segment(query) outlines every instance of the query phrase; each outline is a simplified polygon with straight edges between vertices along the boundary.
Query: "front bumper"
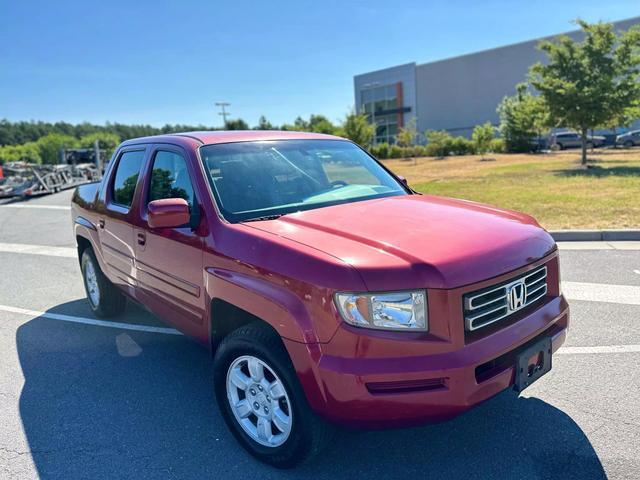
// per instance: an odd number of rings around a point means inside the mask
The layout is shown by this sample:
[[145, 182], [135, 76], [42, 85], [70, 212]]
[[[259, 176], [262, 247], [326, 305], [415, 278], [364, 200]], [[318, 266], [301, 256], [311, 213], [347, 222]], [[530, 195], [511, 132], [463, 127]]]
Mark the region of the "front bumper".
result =
[[[341, 340], [335, 338], [328, 344], [303, 345], [285, 341], [311, 407], [320, 415], [331, 422], [358, 428], [382, 428], [410, 426], [446, 420], [456, 416], [513, 385], [515, 380], [515, 354], [527, 344], [542, 336], [551, 336], [554, 352], [564, 343], [569, 320], [569, 308], [564, 298], [558, 295], [520, 320], [483, 338], [476, 340], [456, 349], [431, 354], [372, 358], [362, 355], [352, 359], [338, 356], [332, 352], [346, 350], [341, 345], [330, 345]], [[367, 345], [357, 347], [366, 352]]]

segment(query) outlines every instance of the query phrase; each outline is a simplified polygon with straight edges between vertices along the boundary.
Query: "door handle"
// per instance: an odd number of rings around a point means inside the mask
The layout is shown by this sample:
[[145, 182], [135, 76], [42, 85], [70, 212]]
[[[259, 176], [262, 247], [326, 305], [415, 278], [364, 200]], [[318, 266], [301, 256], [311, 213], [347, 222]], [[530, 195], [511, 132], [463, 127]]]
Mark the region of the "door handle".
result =
[[138, 233], [137, 236], [137, 243], [142, 246], [144, 246], [146, 243], [146, 235], [143, 233]]
[[98, 222], [99, 227], [102, 229], [105, 227], [105, 220], [103, 219], [99, 219]]

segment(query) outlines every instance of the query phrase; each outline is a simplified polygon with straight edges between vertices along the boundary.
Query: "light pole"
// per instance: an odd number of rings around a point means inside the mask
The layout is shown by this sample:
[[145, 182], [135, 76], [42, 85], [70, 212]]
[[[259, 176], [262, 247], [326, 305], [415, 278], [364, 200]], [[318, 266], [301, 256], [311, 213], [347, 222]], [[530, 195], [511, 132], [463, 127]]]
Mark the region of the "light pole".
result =
[[226, 107], [230, 106], [230, 103], [226, 102], [215, 102], [215, 106], [216, 106], [221, 108], [221, 112], [217, 113], [223, 117], [224, 126], [226, 129], [227, 121], [227, 116], [231, 113], [226, 111]]

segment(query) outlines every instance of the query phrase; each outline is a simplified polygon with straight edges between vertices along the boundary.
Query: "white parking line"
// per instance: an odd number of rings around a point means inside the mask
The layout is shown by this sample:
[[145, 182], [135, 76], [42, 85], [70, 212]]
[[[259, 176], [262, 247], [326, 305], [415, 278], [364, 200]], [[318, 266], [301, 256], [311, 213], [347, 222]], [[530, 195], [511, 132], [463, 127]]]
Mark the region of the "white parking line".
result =
[[71, 210], [71, 206], [54, 205], [32, 204], [16, 204], [11, 203], [7, 204], [0, 204], [0, 208], [8, 208], [31, 209], [40, 209], [61, 210]]
[[568, 241], [566, 242], [560, 241], [556, 243], [560, 250], [640, 250], [640, 241]]
[[3, 305], [0, 305], [0, 311], [36, 317], [46, 318], [52, 320], [75, 323], [112, 328], [174, 335], [183, 335], [177, 330], [170, 328], [156, 327], [152, 326], [99, 320], [93, 318], [76, 316], [39, 311]]
[[0, 243], [0, 252], [27, 254], [52, 256], [73, 258], [77, 257], [77, 251], [75, 248], [67, 247], [59, 247], [39, 245], [22, 244], [4, 243]]
[[640, 287], [625, 285], [573, 282], [562, 282], [562, 288], [566, 297], [571, 300], [576, 300], [613, 303], [631, 305], [640, 305]]
[[607, 346], [574, 347], [562, 347], [555, 353], [568, 355], [575, 354], [604, 354], [627, 353], [640, 353], [640, 345], [611, 345]]

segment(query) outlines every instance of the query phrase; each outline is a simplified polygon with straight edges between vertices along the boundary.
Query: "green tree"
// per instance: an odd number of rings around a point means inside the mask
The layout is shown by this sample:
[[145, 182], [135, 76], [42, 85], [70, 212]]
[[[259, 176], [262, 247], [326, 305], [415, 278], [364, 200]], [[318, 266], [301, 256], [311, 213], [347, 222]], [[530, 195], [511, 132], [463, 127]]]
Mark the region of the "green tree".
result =
[[495, 133], [495, 129], [489, 121], [481, 125], [477, 125], [474, 129], [472, 133], [472, 142], [474, 146], [475, 152], [483, 156], [490, 150], [492, 141]]
[[99, 148], [109, 151], [113, 151], [120, 143], [120, 139], [118, 135], [113, 133], [105, 132], [97, 132], [82, 136], [79, 141], [80, 148], [93, 148], [96, 140], [97, 140], [99, 144]]
[[416, 143], [417, 135], [416, 118], [412, 117], [411, 119], [404, 127], [400, 128], [396, 136], [397, 144], [403, 147], [407, 147], [412, 145]]
[[336, 130], [336, 126], [326, 117], [322, 115], [312, 114], [308, 122], [307, 127], [309, 131], [317, 133], [331, 134], [335, 134]]
[[28, 142], [21, 145], [7, 145], [0, 148], [0, 164], [8, 162], [23, 161], [35, 163], [41, 163], [40, 151], [37, 144], [34, 142]]
[[375, 127], [369, 123], [367, 114], [359, 114], [352, 110], [346, 117], [341, 129], [341, 134], [361, 146], [366, 147], [371, 145], [375, 131]]
[[575, 41], [567, 36], [559, 36], [554, 40], [541, 42], [540, 49], [546, 53], [548, 62], [534, 64], [530, 70], [530, 82], [541, 94], [549, 108], [550, 120], [557, 126], [573, 128], [580, 133], [582, 141], [581, 164], [587, 164], [587, 131], [609, 123], [631, 105], [635, 103], [640, 96], [640, 28], [634, 27], [617, 35], [612, 24], [606, 23], [591, 24], [577, 20], [585, 36], [582, 41]]
[[228, 120], [225, 124], [225, 129], [228, 130], [249, 130], [249, 126], [248, 125], [244, 120], [240, 119], [231, 119], [233, 120]]
[[499, 131], [504, 139], [506, 149], [510, 152], [528, 152], [532, 149], [531, 140], [535, 137], [540, 138], [548, 123], [548, 109], [542, 97], [531, 94], [527, 89], [527, 84], [521, 83], [516, 86], [516, 95], [504, 97], [497, 109], [500, 119]]
[[41, 158], [43, 163], [48, 164], [56, 164], [60, 162], [61, 154], [61, 150], [64, 149], [76, 148], [78, 144], [78, 140], [72, 136], [54, 133], [51, 133], [38, 139], [37, 144]]
[[255, 128], [257, 130], [276, 130], [277, 128], [272, 124], [268, 121], [264, 115], [261, 115], [259, 119], [258, 124]]

